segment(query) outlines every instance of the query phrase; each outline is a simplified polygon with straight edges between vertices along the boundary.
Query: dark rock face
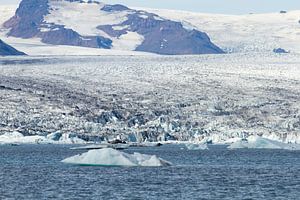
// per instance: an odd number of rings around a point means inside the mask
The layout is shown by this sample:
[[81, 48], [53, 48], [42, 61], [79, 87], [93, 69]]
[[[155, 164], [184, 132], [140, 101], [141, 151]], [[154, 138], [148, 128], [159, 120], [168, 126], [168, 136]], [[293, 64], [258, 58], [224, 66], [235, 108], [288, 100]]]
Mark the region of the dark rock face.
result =
[[[115, 30], [110, 26], [99, 26], [98, 28], [113, 37], [118, 37], [128, 31], [136, 32], [144, 36], [144, 40], [142, 44], [135, 49], [138, 51], [152, 52], [154, 53], [170, 55], [189, 54], [211, 54], [224, 53], [221, 49], [212, 43], [206, 33], [201, 32], [197, 30], [189, 30], [185, 29], [181, 23], [168, 20], [162, 19], [157, 15], [141, 11], [130, 10], [136, 13], [132, 14], [128, 14], [128, 20], [118, 25], [128, 27], [128, 28], [121, 30]], [[109, 11], [112, 12], [118, 11], [120, 9], [118, 7], [110, 7]], [[112, 9], [116, 8], [116, 10]]]
[[[181, 23], [167, 20], [166, 21], [154, 20], [153, 18], [145, 19], [139, 18], [133, 20], [135, 25], [136, 26], [131, 27], [132, 30], [144, 35], [145, 39], [143, 42], [136, 50], [141, 51], [147, 51], [160, 54], [167, 54], [171, 55], [182, 54], [203, 54], [222, 53], [222, 50], [213, 44], [205, 33], [200, 32], [196, 30], [188, 30], [184, 29]], [[125, 23], [129, 24], [130, 20]]]
[[[113, 45], [112, 38], [117, 38], [129, 32], [135, 32], [144, 37], [143, 42], [134, 50], [168, 55], [189, 54], [209, 54], [224, 53], [221, 49], [212, 43], [206, 33], [201, 32], [195, 29], [191, 30], [185, 28], [182, 23], [164, 19], [154, 14], [142, 11], [134, 10], [122, 5], [105, 5], [101, 8], [101, 12], [114, 13], [128, 11], [126, 20], [119, 24], [109, 24], [96, 27], [110, 36], [110, 38], [106, 38], [102, 36], [82, 36], [74, 30], [65, 28], [65, 26], [44, 22], [44, 16], [48, 15], [52, 9], [49, 5], [49, 0], [22, 0], [19, 7], [16, 12], [15, 16], [13, 17], [4, 24], [5, 27], [10, 29], [9, 36], [25, 38], [39, 37], [45, 43], [57, 45], [67, 45], [110, 49]], [[80, 0], [64, 0], [74, 3], [87, 3]], [[88, 1], [89, 4], [100, 4], [99, 2], [93, 1]], [[125, 28], [114, 30], [114, 26], [121, 26]], [[40, 31], [42, 28], [47, 28], [49, 31]]]
[[25, 53], [19, 51], [8, 45], [1, 40], [0, 41], [0, 55], [2, 56], [17, 55], [25, 55]]
[[14, 17], [13, 17], [5, 23], [4, 22], [4, 27], [9, 28], [10, 28], [10, 31], [8, 35], [11, 36], [23, 38], [30, 38], [34, 37], [38, 35], [40, 31], [39, 30], [40, 25], [43, 21], [45, 15], [49, 14], [49, 11], [48, 0], [24, 0], [20, 3], [19, 7], [16, 12]]
[[101, 36], [84, 37], [80, 35], [76, 32], [70, 29], [68, 29], [62, 28], [57, 30], [46, 32], [41, 34], [42, 36], [42, 42], [52, 44], [59, 45], [63, 45], [80, 46], [84, 47], [101, 48], [108, 49], [111, 47], [112, 41], [109, 39], [105, 38]]
[[274, 51], [272, 52], [280, 54], [283, 53], [289, 53], [289, 51], [284, 50], [286, 49], [280, 48], [276, 48], [272, 50]]
[[108, 12], [116, 11], [114, 12], [118, 11], [122, 11], [129, 10], [129, 8], [125, 6], [118, 4], [114, 4], [116, 5], [106, 5], [100, 10]]
[[[111, 36], [115, 37], [124, 34], [128, 31], [136, 32], [144, 36], [144, 40], [142, 44], [135, 49], [138, 51], [152, 52], [154, 53], [171, 55], [188, 54], [211, 54], [224, 53], [221, 49], [212, 43], [206, 33], [201, 32], [197, 30], [189, 30], [185, 29], [181, 23], [163, 19], [158, 16], [154, 14], [141, 11], [137, 11], [127, 8], [127, 9], [134, 13], [127, 16], [128, 20], [118, 25], [129, 27], [129, 28], [121, 30], [113, 30], [112, 26], [99, 26], [98, 28]], [[110, 12], [115, 12], [120, 10], [125, 11], [126, 7], [123, 7], [120, 9], [119, 5], [109, 6], [109, 7], [104, 9]]]

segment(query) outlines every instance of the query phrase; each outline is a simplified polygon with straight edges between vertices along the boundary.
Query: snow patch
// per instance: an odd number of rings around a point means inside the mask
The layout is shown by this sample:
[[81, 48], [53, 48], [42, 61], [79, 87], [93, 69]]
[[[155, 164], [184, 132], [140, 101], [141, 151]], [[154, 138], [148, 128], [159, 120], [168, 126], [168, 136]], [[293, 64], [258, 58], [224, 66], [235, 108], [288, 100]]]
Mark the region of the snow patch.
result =
[[5, 22], [11, 18], [12, 17], [13, 17], [18, 6], [19, 5], [0, 5], [0, 32], [2, 31], [1, 29], [4, 22]]
[[148, 16], [146, 15], [140, 15], [138, 16], [144, 19], [148, 19]]
[[105, 5], [102, 3], [83, 3], [64, 1], [55, 1], [51, 0], [49, 3], [50, 8], [50, 14], [44, 17], [45, 23], [53, 23], [59, 25], [63, 25], [67, 28], [71, 29], [77, 32], [83, 36], [97, 36], [101, 35], [102, 36], [107, 37], [107, 34], [97, 28], [98, 26], [103, 25], [108, 25], [119, 24], [127, 20], [128, 11], [115, 12], [111, 13], [100, 10]]
[[135, 32], [133, 32], [127, 31], [127, 33], [120, 36], [121, 37], [115, 38], [111, 38], [113, 41], [113, 48], [111, 49], [128, 50], [126, 51], [134, 50], [144, 41], [144, 37], [141, 35]]
[[130, 28], [130, 26], [128, 25], [124, 25], [126, 26], [113, 26], [112, 29], [118, 31]]

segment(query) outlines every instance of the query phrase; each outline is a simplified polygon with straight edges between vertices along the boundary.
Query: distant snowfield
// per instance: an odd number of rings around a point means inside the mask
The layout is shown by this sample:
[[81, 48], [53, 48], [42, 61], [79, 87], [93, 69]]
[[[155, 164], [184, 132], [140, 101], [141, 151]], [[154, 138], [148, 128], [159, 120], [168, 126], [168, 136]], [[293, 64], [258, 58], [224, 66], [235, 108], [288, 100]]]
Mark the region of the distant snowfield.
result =
[[[274, 48], [281, 48], [295, 53], [300, 52], [300, 11], [292, 11], [285, 13], [250, 14], [244, 15], [230, 15], [212, 14], [196, 13], [184, 11], [167, 10], [159, 9], [138, 8], [137, 9], [144, 10], [155, 13], [165, 18], [182, 22], [186, 28], [192, 29], [196, 28], [207, 33], [215, 44], [228, 52], [272, 52]], [[144, 38], [138, 34], [129, 32], [129, 33], [118, 38], [112, 38], [102, 31], [95, 28], [100, 25], [111, 24], [118, 24], [126, 19], [126, 11], [117, 14], [109, 14], [99, 11], [104, 4], [78, 4], [67, 2], [51, 1], [51, 5], [54, 9], [45, 19], [46, 22], [66, 25], [67, 28], [71, 28], [79, 33], [83, 35], [101, 35], [112, 39], [114, 51], [75, 47], [46, 45], [41, 43], [39, 39], [26, 40], [6, 37], [7, 30], [0, 29], [0, 37], [4, 41], [18, 49], [30, 55], [138, 55], [145, 55], [145, 53], [137, 52], [131, 52], [142, 42]], [[0, 8], [0, 25], [14, 15], [17, 5], [10, 6], [2, 5]], [[121, 28], [115, 25], [115, 29]]]
[[117, 24], [121, 23], [127, 19], [127, 11], [121, 12], [117, 14], [113, 13], [108, 13], [100, 10], [105, 5], [102, 3], [98, 4], [90, 3], [83, 3], [63, 1], [50, 1], [49, 4], [51, 10], [50, 14], [45, 17], [44, 21], [48, 23], [53, 23], [59, 25], [65, 25], [66, 28], [73, 29], [81, 35], [86, 36], [94, 36], [106, 34], [102, 31], [96, 28], [98, 27], [96, 26], [112, 24]]
[[0, 23], [1, 25], [6, 21], [13, 16], [14, 16], [15, 12], [18, 7], [18, 5], [0, 5]]
[[50, 133], [58, 131], [62, 133], [74, 133], [90, 135], [100, 135], [109, 139], [119, 137], [134, 141], [153, 141], [162, 140], [171, 136], [179, 140], [191, 140], [195, 142], [211, 141], [215, 143], [230, 143], [251, 135], [261, 135], [265, 138], [285, 142], [300, 143], [300, 54], [243, 54], [188, 56], [106, 56], [96, 57], [90, 56], [22, 57], [0, 58], [0, 119], [1, 131], [15, 131], [17, 126], [19, 132], [35, 134], [40, 133]]
[[280, 47], [293, 52], [300, 52], [300, 11], [292, 11], [285, 13], [250, 14], [244, 15], [233, 15], [211, 14], [198, 13], [183, 11], [169, 10], [157, 9], [139, 8], [159, 15], [166, 18], [182, 22], [188, 26], [197, 28], [202, 31], [206, 32], [214, 43], [225, 50], [232, 52], [265, 52], [263, 51], [271, 52], [274, 48], [278, 48]]

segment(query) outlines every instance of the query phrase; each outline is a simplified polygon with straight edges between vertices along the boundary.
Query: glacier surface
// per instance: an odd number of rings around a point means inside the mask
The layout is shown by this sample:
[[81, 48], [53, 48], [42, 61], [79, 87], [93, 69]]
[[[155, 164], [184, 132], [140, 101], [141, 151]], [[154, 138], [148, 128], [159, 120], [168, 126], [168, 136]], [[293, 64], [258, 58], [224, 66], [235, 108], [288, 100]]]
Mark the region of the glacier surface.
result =
[[260, 135], [266, 138], [287, 143], [300, 143], [300, 54], [288, 54], [280, 55], [272, 54], [239, 54], [217, 55], [187, 56], [103, 56], [99, 57], [89, 56], [61, 56], [14, 58], [0, 58], [0, 134], [17, 131], [25, 136], [40, 135], [47, 135], [57, 132], [64, 134], [74, 133], [84, 140], [108, 141], [118, 137], [133, 142], [151, 142], [177, 140], [182, 141], [190, 141], [198, 143], [231, 143], [243, 138], [253, 135]]

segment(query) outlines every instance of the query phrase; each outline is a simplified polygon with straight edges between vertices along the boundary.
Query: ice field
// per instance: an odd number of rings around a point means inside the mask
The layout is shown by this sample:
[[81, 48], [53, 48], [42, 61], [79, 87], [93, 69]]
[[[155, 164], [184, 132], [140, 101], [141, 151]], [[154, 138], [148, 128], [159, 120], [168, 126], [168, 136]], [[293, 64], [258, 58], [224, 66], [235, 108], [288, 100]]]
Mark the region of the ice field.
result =
[[240, 138], [246, 138], [250, 135], [262, 135], [267, 138], [284, 142], [300, 143], [300, 54], [229, 54], [225, 55], [175, 56], [79, 56], [0, 58], [0, 127], [1, 133], [17, 131], [25, 135], [46, 135], [56, 132], [78, 134], [82, 139], [91, 140], [97, 136], [101, 140], [107, 140], [118, 137], [132, 142], [175, 140], [189, 140], [197, 142], [231, 143]]

